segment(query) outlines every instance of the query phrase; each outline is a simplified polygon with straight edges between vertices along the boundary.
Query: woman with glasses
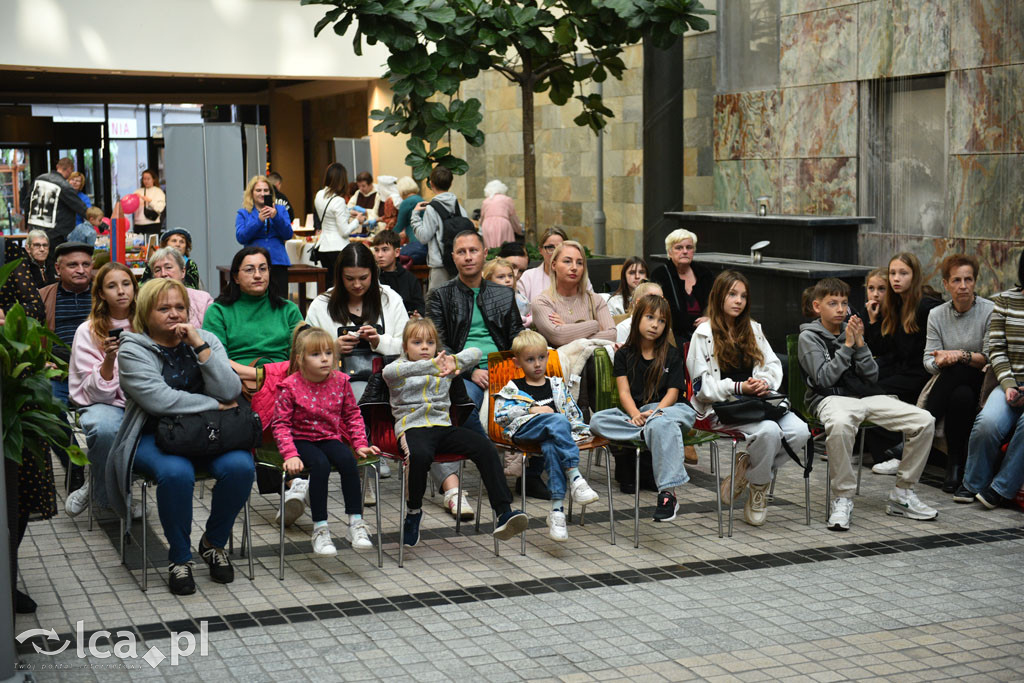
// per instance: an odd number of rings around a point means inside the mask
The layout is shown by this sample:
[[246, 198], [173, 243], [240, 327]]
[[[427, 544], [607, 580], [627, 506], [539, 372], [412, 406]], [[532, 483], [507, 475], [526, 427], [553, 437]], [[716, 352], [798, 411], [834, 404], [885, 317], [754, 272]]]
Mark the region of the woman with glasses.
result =
[[50, 245], [49, 239], [44, 230], [34, 229], [29, 232], [26, 239], [26, 251], [29, 257], [27, 264], [30, 271], [33, 283], [36, 289], [41, 289], [56, 282], [56, 275], [54, 265], [49, 259]]
[[[517, 284], [517, 290], [525, 300], [532, 302], [549, 290], [551, 283], [551, 267], [553, 256], [557, 247], [569, 238], [561, 228], [553, 227], [547, 229], [542, 235], [539, 243], [543, 264], [523, 272]], [[587, 290], [592, 292], [593, 288], [588, 278], [586, 284]]]
[[202, 329], [212, 332], [222, 343], [233, 368], [242, 380], [255, 380], [257, 376], [256, 366], [288, 360], [292, 330], [304, 320], [297, 305], [269, 291], [270, 275], [270, 254], [260, 246], [248, 246], [236, 253], [231, 264], [229, 285], [206, 311]]

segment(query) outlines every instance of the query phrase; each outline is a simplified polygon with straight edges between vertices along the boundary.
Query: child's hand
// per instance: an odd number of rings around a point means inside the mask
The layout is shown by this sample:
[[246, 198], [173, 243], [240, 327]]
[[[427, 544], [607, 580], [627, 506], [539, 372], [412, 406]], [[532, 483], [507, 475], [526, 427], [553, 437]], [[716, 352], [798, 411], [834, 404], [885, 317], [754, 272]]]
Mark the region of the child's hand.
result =
[[380, 455], [381, 452], [379, 448], [375, 446], [365, 446], [367, 447], [357, 448], [356, 453], [359, 459], [363, 459], [368, 458], [375, 455]]
[[536, 414], [540, 414], [555, 413], [554, 409], [549, 406], [534, 406], [530, 408], [530, 412]]
[[845, 345], [851, 348], [862, 344], [862, 337], [864, 329], [863, 323], [860, 318], [854, 315], [848, 321], [846, 329], [846, 338]]
[[304, 468], [303, 462], [300, 457], [292, 457], [284, 461], [284, 470], [286, 474], [294, 476], [300, 474]]
[[435, 356], [434, 360], [440, 371], [440, 377], [444, 377], [452, 374], [455, 370], [455, 361], [444, 349]]
[[646, 422], [649, 417], [653, 414], [654, 410], [649, 410], [638, 413], [638, 415], [632, 418], [631, 421], [634, 425], [639, 426], [643, 426]]
[[869, 319], [870, 323], [876, 323], [878, 318], [880, 309], [880, 302], [878, 301], [871, 300], [866, 303], [866, 309], [869, 315]]

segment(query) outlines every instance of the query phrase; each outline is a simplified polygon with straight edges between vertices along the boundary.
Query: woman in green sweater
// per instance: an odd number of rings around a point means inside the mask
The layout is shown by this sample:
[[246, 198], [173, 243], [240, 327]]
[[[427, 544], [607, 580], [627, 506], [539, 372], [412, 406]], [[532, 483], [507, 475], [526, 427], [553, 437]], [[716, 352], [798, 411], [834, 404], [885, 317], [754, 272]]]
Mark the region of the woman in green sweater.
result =
[[303, 320], [300, 310], [293, 302], [283, 299], [268, 291], [269, 281], [269, 253], [261, 247], [249, 246], [238, 251], [232, 261], [229, 285], [208, 309], [203, 322], [203, 329], [210, 331], [222, 342], [232, 366], [242, 380], [256, 380], [256, 368], [250, 363], [257, 361], [256, 365], [289, 360], [291, 332]]

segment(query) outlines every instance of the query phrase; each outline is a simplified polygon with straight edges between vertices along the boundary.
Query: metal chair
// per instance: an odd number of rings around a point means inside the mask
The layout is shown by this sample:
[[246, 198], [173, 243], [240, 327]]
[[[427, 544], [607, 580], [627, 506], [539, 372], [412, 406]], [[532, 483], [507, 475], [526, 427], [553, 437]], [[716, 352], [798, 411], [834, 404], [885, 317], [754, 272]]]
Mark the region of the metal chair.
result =
[[[531, 456], [543, 455], [539, 445], [514, 443], [506, 439], [502, 430], [494, 420], [494, 396], [511, 380], [523, 377], [524, 373], [514, 364], [512, 351], [501, 351], [488, 354], [489, 402], [488, 433], [491, 441], [500, 447], [520, 452], [523, 460], [523, 474], [520, 478], [521, 485], [522, 507], [526, 508], [526, 461]], [[609, 511], [609, 525], [610, 541], [612, 545], [616, 545], [610, 457], [605, 457], [605, 464]], [[593, 437], [589, 440], [577, 444], [578, 450], [591, 452], [591, 465], [595, 450], [607, 448], [608, 441], [600, 437]], [[546, 376], [562, 377], [562, 373], [557, 350], [549, 350]], [[526, 554], [525, 529], [521, 535], [521, 556]], [[572, 499], [569, 495], [568, 519], [572, 519]], [[585, 506], [580, 515], [580, 526], [584, 524]], [[587, 477], [591, 469], [588, 464]]]

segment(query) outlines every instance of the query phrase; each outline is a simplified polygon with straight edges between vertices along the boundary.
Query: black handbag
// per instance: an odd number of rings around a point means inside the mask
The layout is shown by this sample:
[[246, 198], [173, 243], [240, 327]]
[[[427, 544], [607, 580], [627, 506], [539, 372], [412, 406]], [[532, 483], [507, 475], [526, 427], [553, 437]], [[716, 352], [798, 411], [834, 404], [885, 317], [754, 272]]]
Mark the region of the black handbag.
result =
[[[144, 215], [148, 220], [156, 222], [156, 221], [160, 220], [162, 214], [151, 207], [147, 204], [143, 208]], [[146, 193], [144, 189], [144, 197]]]
[[379, 355], [368, 349], [354, 348], [350, 353], [341, 356], [341, 371], [345, 373], [351, 381], [368, 381], [373, 373], [373, 361], [374, 357]]
[[785, 396], [778, 394], [772, 394], [767, 397], [747, 396], [738, 396], [734, 400], [714, 402], [712, 406], [719, 422], [725, 425], [731, 425], [744, 424], [766, 420], [779, 421], [789, 410], [789, 401]]
[[200, 413], [160, 417], [157, 424], [155, 439], [156, 444], [163, 452], [190, 458], [200, 458], [213, 457], [232, 450], [250, 451], [262, 444], [263, 425], [258, 415], [243, 401], [233, 408], [222, 410], [209, 410]]
[[331, 203], [337, 196], [335, 195], [330, 198], [325, 206], [323, 214], [317, 214], [314, 210], [314, 230], [318, 233], [317, 240], [310, 252], [310, 258], [311, 262], [319, 264], [321, 262], [320, 253], [320, 242], [322, 238], [322, 222]]

